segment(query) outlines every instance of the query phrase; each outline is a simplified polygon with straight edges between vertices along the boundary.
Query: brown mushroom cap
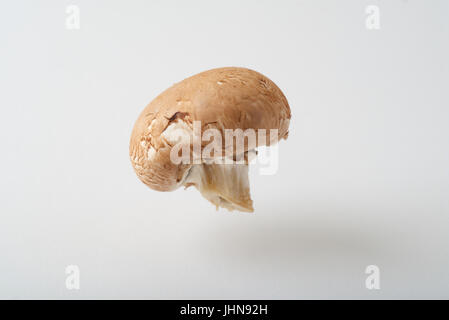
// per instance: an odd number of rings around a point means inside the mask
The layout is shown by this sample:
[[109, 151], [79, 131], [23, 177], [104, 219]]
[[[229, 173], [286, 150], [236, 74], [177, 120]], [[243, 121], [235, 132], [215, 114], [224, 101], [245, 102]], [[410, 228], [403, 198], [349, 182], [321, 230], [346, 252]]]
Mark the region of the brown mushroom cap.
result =
[[[147, 105], [138, 118], [132, 132], [129, 151], [133, 168], [140, 179], [151, 188], [160, 191], [170, 191], [177, 188], [191, 165], [187, 164], [176, 165], [170, 161], [170, 153], [172, 146], [162, 135], [165, 129], [173, 122], [180, 120], [190, 125], [195, 121], [201, 121], [202, 130], [213, 128], [217, 129], [224, 135], [224, 129], [267, 129], [278, 129], [278, 140], [287, 137], [291, 113], [287, 100], [279, 88], [269, 79], [263, 75], [250, 69], [234, 67], [226, 67], [206, 71], [195, 75], [175, 84], [163, 92]], [[258, 141], [257, 147], [271, 142]]]

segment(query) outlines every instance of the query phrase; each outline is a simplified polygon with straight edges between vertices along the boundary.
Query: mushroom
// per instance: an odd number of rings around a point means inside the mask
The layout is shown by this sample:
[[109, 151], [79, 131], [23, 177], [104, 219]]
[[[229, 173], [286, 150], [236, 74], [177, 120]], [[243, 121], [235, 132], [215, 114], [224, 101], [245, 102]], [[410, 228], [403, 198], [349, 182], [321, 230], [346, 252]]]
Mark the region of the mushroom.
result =
[[[291, 114], [289, 105], [283, 93], [270, 79], [259, 73], [250, 69], [234, 67], [226, 67], [206, 71], [190, 77], [174, 85], [162, 93], [146, 106], [135, 123], [131, 136], [129, 152], [134, 170], [141, 181], [152, 189], [159, 191], [172, 191], [182, 186], [186, 187], [195, 186], [205, 198], [218, 207], [249, 212], [254, 212], [249, 190], [248, 165], [258, 146], [270, 146], [287, 137]], [[261, 133], [276, 132], [268, 138]], [[230, 144], [226, 137], [232, 137]]]

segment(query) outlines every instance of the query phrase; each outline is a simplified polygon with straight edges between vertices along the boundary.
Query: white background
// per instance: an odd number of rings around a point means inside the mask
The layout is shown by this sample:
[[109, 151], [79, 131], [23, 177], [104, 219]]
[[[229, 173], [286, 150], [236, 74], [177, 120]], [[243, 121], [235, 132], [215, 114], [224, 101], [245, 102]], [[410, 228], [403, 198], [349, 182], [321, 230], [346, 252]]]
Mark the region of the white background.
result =
[[[365, 298], [449, 298], [449, 1], [373, 1], [40, 1], [3, 1], [0, 12], [0, 148], [0, 298], [210, 298]], [[225, 66], [245, 66], [267, 75], [285, 92], [293, 112], [289, 140], [281, 142], [278, 174], [264, 177], [251, 167], [251, 191], [255, 206], [255, 214], [218, 211], [193, 189], [161, 194], [145, 187], [135, 176], [128, 158], [128, 144], [133, 123], [145, 105], [163, 90], [186, 77], [208, 69]], [[365, 266], [376, 264], [381, 270], [381, 290], [370, 290], [365, 288]], [[80, 290], [66, 290], [66, 265], [78, 265], [81, 271]], [[380, 30], [368, 30], [365, 25], [367, 5], [377, 5], [380, 10]], [[66, 30], [66, 5], [79, 6], [81, 29]]]

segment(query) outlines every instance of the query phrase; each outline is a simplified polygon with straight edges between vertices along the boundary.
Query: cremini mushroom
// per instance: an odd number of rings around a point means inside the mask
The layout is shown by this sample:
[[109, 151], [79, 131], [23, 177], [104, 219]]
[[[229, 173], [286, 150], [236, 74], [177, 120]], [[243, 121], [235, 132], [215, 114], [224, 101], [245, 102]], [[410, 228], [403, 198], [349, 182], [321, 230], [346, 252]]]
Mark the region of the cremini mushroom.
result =
[[[205, 198], [218, 207], [249, 212], [253, 212], [253, 203], [250, 196], [248, 174], [248, 162], [258, 146], [271, 145], [287, 137], [291, 114], [289, 105], [283, 93], [270, 79], [259, 73], [250, 69], [235, 67], [226, 67], [206, 71], [187, 78], [164, 91], [145, 107], [135, 123], [131, 136], [129, 152], [133, 167], [140, 180], [152, 189], [159, 191], [172, 191], [182, 186], [195, 186]], [[263, 137], [262, 132], [276, 132], [275, 136]], [[231, 144], [225, 137], [232, 137]], [[251, 131], [255, 135], [246, 134]], [[256, 140], [249, 138], [256, 136]]]

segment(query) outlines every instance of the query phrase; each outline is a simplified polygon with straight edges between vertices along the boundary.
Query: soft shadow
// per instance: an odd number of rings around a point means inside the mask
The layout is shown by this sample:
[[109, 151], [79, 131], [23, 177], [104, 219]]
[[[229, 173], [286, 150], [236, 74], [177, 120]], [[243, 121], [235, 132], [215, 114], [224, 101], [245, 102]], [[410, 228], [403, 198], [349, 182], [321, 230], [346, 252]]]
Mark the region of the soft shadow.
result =
[[[380, 254], [384, 255], [389, 252], [388, 244], [383, 237], [365, 225], [362, 227], [354, 225], [350, 226], [340, 223], [311, 220], [303, 220], [295, 218], [286, 218], [273, 221], [259, 220], [223, 224], [214, 230], [207, 230], [201, 238], [203, 248], [208, 252], [209, 256], [217, 257], [221, 259], [235, 259], [251, 261], [257, 261], [278, 260], [287, 261], [291, 263], [316, 259], [360, 259], [367, 258]], [[279, 212], [278, 216], [283, 216]]]

